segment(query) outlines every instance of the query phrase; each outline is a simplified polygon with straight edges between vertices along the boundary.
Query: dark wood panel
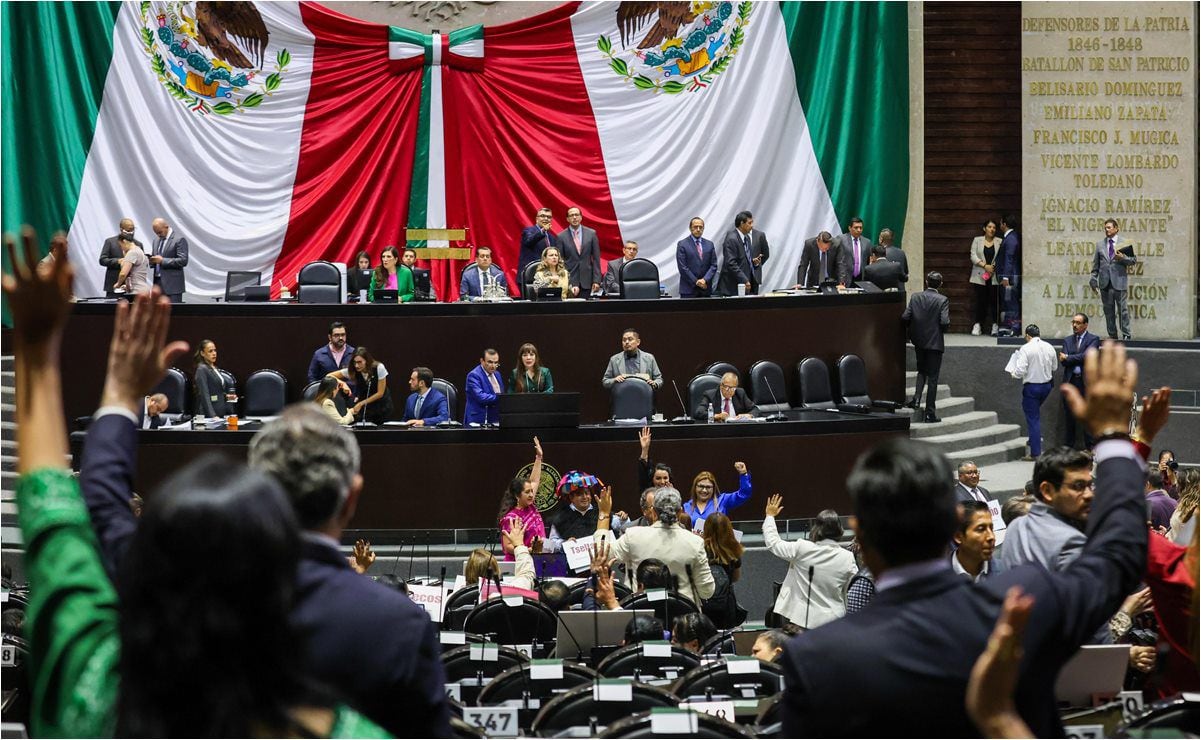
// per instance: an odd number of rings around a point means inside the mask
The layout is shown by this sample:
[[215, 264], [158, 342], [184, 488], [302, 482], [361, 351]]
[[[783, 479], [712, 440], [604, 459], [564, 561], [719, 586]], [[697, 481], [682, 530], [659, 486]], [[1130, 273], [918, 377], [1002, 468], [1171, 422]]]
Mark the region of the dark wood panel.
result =
[[937, 269], [945, 275], [944, 291], [951, 299], [952, 331], [969, 331], [971, 324], [970, 245], [985, 219], [998, 218], [1002, 212], [1019, 209], [1021, 201], [1021, 108], [1016, 99], [1020, 92], [1021, 7], [1019, 3], [931, 3], [924, 3], [925, 167], [924, 257], [927, 269]]

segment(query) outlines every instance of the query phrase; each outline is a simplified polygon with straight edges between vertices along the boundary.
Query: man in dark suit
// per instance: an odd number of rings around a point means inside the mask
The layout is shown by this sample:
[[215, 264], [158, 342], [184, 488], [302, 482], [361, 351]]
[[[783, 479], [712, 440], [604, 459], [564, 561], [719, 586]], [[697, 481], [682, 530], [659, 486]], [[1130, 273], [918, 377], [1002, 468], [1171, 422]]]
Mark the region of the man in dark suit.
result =
[[869, 264], [864, 268], [861, 283], [865, 282], [873, 284], [882, 290], [895, 289], [904, 293], [904, 278], [902, 264], [886, 259], [886, 248], [880, 245], [874, 245], [872, 249]]
[[941, 421], [936, 415], [937, 387], [943, 353], [945, 349], [943, 335], [949, 326], [949, 302], [946, 296], [941, 295], [938, 291], [943, 281], [941, 273], [931, 271], [926, 278], [927, 290], [912, 295], [901, 319], [909, 326], [909, 338], [915, 349], [917, 363], [917, 376], [914, 396], [906, 405], [914, 410], [917, 416], [924, 388], [929, 382], [923, 422], [934, 423]]
[[[1083, 395], [1087, 386], [1087, 380], [1084, 375], [1084, 356], [1088, 349], [1093, 348], [1100, 349], [1100, 338], [1088, 331], [1089, 317], [1081, 312], [1071, 317], [1072, 331], [1063, 341], [1063, 349], [1059, 352], [1058, 357], [1065, 374], [1064, 382], [1071, 384]], [[1077, 434], [1075, 417], [1067, 406], [1067, 399], [1064, 397], [1065, 423], [1065, 446], [1075, 447]], [[1086, 448], [1091, 449], [1093, 445], [1092, 438], [1086, 427], [1084, 431], [1084, 441]]]
[[718, 387], [705, 392], [693, 413], [694, 418], [702, 421], [706, 419], [711, 406], [714, 413], [714, 421], [722, 422], [737, 418], [752, 418], [759, 410], [739, 385], [739, 377], [733, 373], [727, 373], [722, 376]]
[[973, 461], [965, 461], [960, 463], [957, 469], [958, 481], [954, 489], [957, 502], [977, 501], [987, 503], [991, 496], [987, 488], [979, 486], [980, 474], [978, 466]]
[[557, 234], [557, 243], [566, 268], [570, 275], [573, 296], [588, 295], [599, 291], [602, 278], [599, 241], [595, 230], [582, 226], [582, 212], [579, 207], [573, 206], [567, 210], [568, 228]]
[[1000, 280], [1001, 291], [1002, 325], [1009, 330], [1011, 336], [1021, 335], [1022, 324], [1021, 319], [1021, 277], [1022, 267], [1020, 238], [1018, 231], [1018, 217], [1012, 213], [1002, 217], [1001, 226], [1003, 236], [1000, 253], [997, 257], [997, 276]]
[[521, 236], [518, 265], [516, 275], [519, 282], [523, 280], [524, 270], [529, 263], [539, 261], [545, 248], [555, 246], [555, 236], [551, 231], [552, 213], [551, 209], [544, 207], [538, 210], [534, 225], [528, 226], [523, 229]]
[[510, 295], [510, 289], [507, 279], [502, 270], [493, 264], [492, 247], [484, 246], [478, 246], [476, 253], [476, 264], [468, 267], [463, 271], [460, 283], [460, 300], [483, 297], [484, 293], [484, 286], [491, 284], [503, 286], [504, 295]]
[[754, 218], [750, 211], [742, 211], [735, 216], [734, 227], [723, 236], [723, 261], [719, 283], [719, 294], [726, 296], [738, 295], [738, 285], [744, 285], [746, 294], [756, 294], [762, 278], [762, 265], [769, 259], [770, 249], [764, 232], [754, 229]]
[[883, 228], [879, 234], [879, 245], [886, 247], [886, 258], [890, 261], [901, 264], [903, 273], [902, 286], [902, 292], [904, 292], [905, 284], [909, 278], [909, 270], [907, 256], [901, 248], [893, 244], [894, 236], [893, 231], [889, 228]]
[[710, 240], [703, 238], [705, 223], [700, 217], [693, 217], [689, 223], [690, 236], [677, 242], [676, 260], [680, 278], [680, 298], [711, 296], [717, 271], [717, 263], [715, 247]]
[[603, 288], [606, 295], [611, 296], [619, 296], [621, 292], [620, 276], [622, 265], [637, 258], [639, 248], [636, 241], [626, 241], [623, 247], [623, 257], [618, 260], [612, 260], [608, 262], [603, 281]]
[[858, 217], [853, 217], [848, 226], [848, 233], [842, 234], [837, 237], [836, 242], [840, 248], [841, 256], [845, 263], [845, 271], [849, 279], [846, 285], [859, 280], [863, 277], [863, 271], [869, 263], [871, 252], [872, 244], [869, 238], [863, 236], [864, 226], [863, 220]]
[[402, 420], [407, 426], [434, 426], [449, 419], [448, 400], [442, 392], [432, 387], [433, 373], [428, 367], [417, 367], [412, 370], [409, 382], [411, 393], [406, 400], [404, 414]]
[[133, 238], [135, 230], [134, 222], [128, 218], [123, 218], [119, 223], [119, 233], [115, 236], [109, 237], [104, 241], [99, 259], [99, 263], [106, 268], [104, 287], [105, 287], [105, 297], [114, 298], [118, 295], [113, 292], [113, 286], [117, 280], [121, 269], [124, 252], [120, 243], [123, 237], [135, 244], [139, 249], [143, 248], [141, 242]]
[[[354, 572], [338, 549], [343, 530], [353, 515], [362, 486], [357, 441], [311, 404], [296, 404], [256, 435], [250, 446], [249, 465], [276, 477], [292, 501], [304, 533], [292, 616], [293, 627], [304, 641], [307, 671], [321, 683], [336, 688], [352, 707], [398, 736], [449, 737], [448, 715], [437, 635], [425, 611], [401, 593]], [[149, 296], [139, 296], [113, 332], [114, 339], [130, 333], [146, 341], [112, 343], [103, 397], [85, 441], [79, 480], [107, 570], [114, 579], [138, 523], [130, 505], [136, 468], [138, 416], [146, 393], [187, 346], [178, 341], [165, 348], [149, 329], [160, 321], [165, 328], [168, 308], [154, 304]]]
[[147, 396], [144, 401], [143, 410], [141, 415], [139, 427], [143, 429], [158, 429], [166, 420], [165, 413], [169, 404], [166, 394], [157, 393]]
[[153, 284], [159, 287], [172, 303], [180, 303], [186, 289], [184, 271], [189, 259], [188, 253], [189, 247], [186, 238], [176, 233], [163, 218], [157, 218], [152, 221], [152, 229], [156, 235], [151, 255], [149, 259], [153, 273]]
[[[1024, 656], [1013, 699], [1021, 717], [1037, 737], [1063, 737], [1054, 691], [1056, 676], [1082, 643], [1113, 614], [1138, 581], [1146, 562], [1147, 536], [1142, 490], [1143, 472], [1133, 445], [1117, 432], [1112, 440], [1098, 446], [1097, 502], [1089, 519], [1089, 540], [1081, 557], [1063, 572], [1052, 573], [1040, 566], [1028, 565], [1002, 572], [977, 585], [953, 572], [944, 552], [956, 526], [956, 506], [943, 455], [929, 447], [904, 438], [885, 442], [859, 458], [847, 481], [863, 558], [876, 578], [877, 594], [864, 609], [810, 631], [788, 642], [783, 660], [786, 687], [781, 710], [784, 737], [974, 737], [980, 734], [965, 712], [964, 694], [972, 668], [987, 643], [1007, 591], [1017, 585], [1034, 600], [1023, 641]], [[1117, 346], [1118, 363], [1104, 357], [1087, 401], [1076, 397], [1078, 414], [1094, 429], [1126, 429], [1133, 383], [1124, 373], [1125, 351]]]
[[831, 279], [836, 280], [841, 287], [847, 286], [849, 282], [839, 248], [835, 245], [829, 232], [823, 231], [816, 236], [805, 241], [803, 245], [801, 261], [798, 270], [796, 287], [817, 287], [827, 280]]
[[330, 324], [327, 344], [315, 350], [311, 359], [307, 377], [309, 383], [318, 382], [334, 371], [347, 368], [355, 351], [355, 347], [349, 345], [347, 329], [342, 321], [335, 321]]

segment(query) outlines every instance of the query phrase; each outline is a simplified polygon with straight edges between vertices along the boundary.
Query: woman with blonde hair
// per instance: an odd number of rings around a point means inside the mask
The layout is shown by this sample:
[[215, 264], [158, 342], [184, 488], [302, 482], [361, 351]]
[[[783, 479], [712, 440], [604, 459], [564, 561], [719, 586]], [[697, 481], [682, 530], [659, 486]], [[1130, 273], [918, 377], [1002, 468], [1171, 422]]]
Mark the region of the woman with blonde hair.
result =
[[[533, 589], [536, 575], [532, 557], [529, 548], [524, 544], [525, 526], [521, 519], [515, 517], [509, 519], [510, 527], [504, 534], [506, 541], [505, 551], [511, 550], [516, 560], [515, 575], [509, 579], [508, 585], [529, 590]], [[489, 581], [499, 577], [500, 572], [499, 565], [494, 555], [482, 548], [475, 548], [469, 556], [464, 567], [464, 575], [468, 586], [477, 585], [481, 579]]]
[[702, 611], [720, 629], [731, 629], [740, 625], [746, 616], [746, 611], [738, 606], [732, 585], [740, 579], [741, 559], [744, 549], [735, 536], [730, 519], [722, 513], [713, 513], [704, 520], [703, 535], [705, 549], [716, 586], [713, 596], [702, 604]]
[[[1199, 488], [1201, 488], [1201, 472], [1195, 467], [1181, 469], [1177, 475], [1178, 495], [1177, 505], [1170, 519], [1170, 528], [1168, 536], [1172, 541], [1182, 544], [1181, 539], [1187, 540], [1186, 527], [1193, 521], [1197, 514], [1199, 501]], [[1191, 526], [1196, 527], [1195, 521]]]
[[570, 277], [563, 263], [559, 250], [555, 247], [548, 247], [543, 250], [539, 265], [534, 274], [534, 288], [556, 287], [561, 289], [562, 298], [570, 298]]
[[739, 487], [737, 491], [719, 494], [715, 475], [708, 471], [702, 471], [694, 479], [691, 491], [691, 499], [684, 503], [683, 510], [691, 519], [693, 529], [699, 528], [707, 517], [715, 513], [720, 513], [728, 515], [730, 511], [751, 498], [752, 493], [751, 478], [744, 462], [735, 462], [734, 467], [739, 476]]

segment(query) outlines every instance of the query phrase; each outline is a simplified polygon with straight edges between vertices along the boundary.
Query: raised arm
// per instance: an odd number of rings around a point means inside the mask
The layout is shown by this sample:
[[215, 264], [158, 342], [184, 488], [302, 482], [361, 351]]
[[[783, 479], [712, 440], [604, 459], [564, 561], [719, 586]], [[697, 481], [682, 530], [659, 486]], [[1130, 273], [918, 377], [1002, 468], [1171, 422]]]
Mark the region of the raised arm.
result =
[[765, 519], [762, 527], [765, 545], [771, 554], [781, 559], [791, 562], [800, 556], [805, 545], [810, 544], [802, 540], [787, 542], [781, 539], [778, 533], [775, 517], [782, 511], [782, 497], [778, 494], [773, 494], [768, 500], [765, 510]]
[[542, 470], [543, 451], [539, 440], [536, 435], [533, 439], [535, 453], [534, 460], [532, 464], [531, 473], [528, 479], [536, 493], [539, 488], [541, 480]]

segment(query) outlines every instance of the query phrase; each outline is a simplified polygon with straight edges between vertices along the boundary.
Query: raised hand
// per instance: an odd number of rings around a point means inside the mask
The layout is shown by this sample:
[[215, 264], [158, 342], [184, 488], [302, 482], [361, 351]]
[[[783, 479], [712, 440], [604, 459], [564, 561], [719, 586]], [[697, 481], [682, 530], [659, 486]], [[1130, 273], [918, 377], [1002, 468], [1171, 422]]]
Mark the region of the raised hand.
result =
[[539, 440], [537, 436], [533, 437], [533, 442], [535, 450], [535, 454], [537, 458], [543, 458], [543, 450]]
[[1164, 386], [1154, 391], [1149, 397], [1145, 396], [1142, 399], [1142, 409], [1136, 426], [1135, 435], [1149, 446], [1154, 438], [1167, 422], [1170, 413], [1171, 397], [1171, 388]]
[[598, 513], [606, 522], [609, 518], [612, 510], [611, 486], [607, 485], [602, 488], [597, 498], [598, 502]]
[[782, 510], [782, 497], [778, 494], [774, 494], [769, 497], [765, 510], [765, 515], [773, 518], [779, 515]]
[[360, 539], [355, 542], [353, 550], [353, 556], [349, 559], [352, 568], [359, 574], [364, 574], [376, 560], [376, 555], [372, 549], [370, 543], [364, 539]]
[[747, 465], [743, 462], [739, 461], [734, 463], [734, 467], [739, 476], [743, 475], [747, 473]]
[[525, 524], [519, 517], [514, 516], [510, 520], [510, 527], [505, 533], [506, 538], [508, 539], [509, 543], [514, 550], [524, 544]]
[[608, 572], [611, 560], [609, 546], [607, 541], [603, 540], [590, 546], [591, 561], [590, 568], [592, 573]]
[[1062, 384], [1061, 389], [1072, 412], [1086, 424], [1095, 437], [1128, 431], [1130, 416], [1130, 400], [1137, 386], [1138, 374], [1137, 364], [1132, 358], [1128, 360], [1125, 345], [1107, 339], [1100, 353], [1090, 348], [1084, 358], [1085, 377], [1089, 379], [1087, 399], [1083, 397], [1078, 389], [1070, 384]]
[[139, 294], [131, 305], [121, 301], [116, 308], [114, 330], [110, 344], [107, 373], [102, 398], [102, 406], [121, 405], [136, 413], [141, 413], [142, 399], [159, 381], [176, 358], [188, 350], [187, 342], [175, 341], [164, 347], [171, 311], [171, 302], [155, 287], [152, 292]]
[[641, 452], [640, 459], [644, 460], [648, 459], [651, 440], [651, 431], [649, 426], [641, 428], [639, 435], [639, 440]]

